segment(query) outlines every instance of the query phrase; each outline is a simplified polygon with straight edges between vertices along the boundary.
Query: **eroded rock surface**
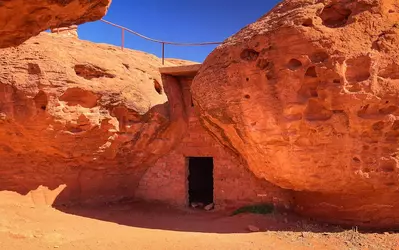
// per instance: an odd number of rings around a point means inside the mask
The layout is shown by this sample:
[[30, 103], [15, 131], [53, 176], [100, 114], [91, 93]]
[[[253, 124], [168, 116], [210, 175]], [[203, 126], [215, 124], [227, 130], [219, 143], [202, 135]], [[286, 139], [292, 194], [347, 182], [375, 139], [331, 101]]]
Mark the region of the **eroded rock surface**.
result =
[[17, 0], [0, 0], [0, 48], [2, 48], [19, 45], [31, 37], [36, 35], [45, 30], [51, 28], [63, 27], [75, 24], [79, 24], [91, 21], [95, 21], [101, 18], [105, 15], [112, 0], [37, 0], [33, 1]]
[[51, 204], [59, 204], [72, 201], [94, 201], [118, 199], [124, 197], [132, 197], [139, 180], [148, 167], [170, 150], [181, 138], [186, 128], [185, 114], [180, 88], [176, 85], [163, 83], [158, 69], [161, 65], [161, 60], [153, 55], [106, 45], [99, 45], [55, 34], [43, 33], [17, 47], [0, 50], [0, 190], [16, 191], [23, 194], [38, 189], [39, 194], [32, 195], [32, 199]]
[[258, 176], [284, 188], [297, 191], [295, 208], [301, 213], [333, 222], [379, 226], [399, 226], [398, 203], [399, 187], [398, 169], [399, 153], [398, 146], [399, 130], [399, 6], [397, 1], [381, 0], [334, 1], [288, 0], [278, 5], [272, 11], [227, 40], [207, 58], [195, 80], [192, 89], [195, 102], [200, 109], [202, 122], [219, 140], [246, 160], [250, 169]]

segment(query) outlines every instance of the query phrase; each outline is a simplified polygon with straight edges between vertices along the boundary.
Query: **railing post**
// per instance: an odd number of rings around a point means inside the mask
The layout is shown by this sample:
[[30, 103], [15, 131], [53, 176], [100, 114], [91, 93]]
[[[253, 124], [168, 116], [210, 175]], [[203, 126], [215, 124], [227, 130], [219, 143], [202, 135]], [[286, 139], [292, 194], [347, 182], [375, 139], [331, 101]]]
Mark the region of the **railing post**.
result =
[[163, 41], [162, 46], [162, 65], [164, 65], [165, 55], [165, 44]]
[[126, 29], [122, 28], [122, 32], [121, 36], [122, 34], [121, 44], [121, 48], [123, 51], [124, 47], [124, 34], [125, 36], [124, 32], [125, 30]]

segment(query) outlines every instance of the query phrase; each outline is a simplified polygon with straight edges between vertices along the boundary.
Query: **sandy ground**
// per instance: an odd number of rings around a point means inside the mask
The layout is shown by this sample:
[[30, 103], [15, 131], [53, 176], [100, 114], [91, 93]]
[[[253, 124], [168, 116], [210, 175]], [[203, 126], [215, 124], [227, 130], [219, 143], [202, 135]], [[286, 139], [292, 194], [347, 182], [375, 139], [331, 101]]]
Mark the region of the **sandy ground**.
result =
[[[220, 249], [238, 250], [247, 249], [347, 249], [399, 249], [399, 234], [391, 233], [360, 233], [354, 229], [345, 231], [337, 227], [325, 225], [319, 225], [302, 220], [294, 216], [276, 213], [269, 215], [254, 215], [244, 214], [231, 217], [225, 212], [209, 212], [190, 210], [181, 210], [170, 208], [160, 204], [139, 203], [135, 202], [120, 204], [111, 204], [94, 207], [71, 207], [53, 208], [49, 206], [35, 204], [28, 198], [12, 193], [0, 192], [0, 250], [37, 250], [48, 249], [83, 250], [94, 249], [98, 250], [149, 249], [199, 249], [203, 250]], [[249, 232], [248, 225], [252, 225], [260, 228], [261, 232]]]

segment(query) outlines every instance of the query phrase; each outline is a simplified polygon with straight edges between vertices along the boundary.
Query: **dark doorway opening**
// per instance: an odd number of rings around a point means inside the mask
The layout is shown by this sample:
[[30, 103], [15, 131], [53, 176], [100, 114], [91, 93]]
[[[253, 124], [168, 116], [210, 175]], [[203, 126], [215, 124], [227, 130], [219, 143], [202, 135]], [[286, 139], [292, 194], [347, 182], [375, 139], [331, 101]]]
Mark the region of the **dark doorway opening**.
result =
[[201, 203], [205, 205], [213, 203], [213, 157], [188, 157], [188, 169], [189, 173], [188, 178], [188, 187], [189, 203]]

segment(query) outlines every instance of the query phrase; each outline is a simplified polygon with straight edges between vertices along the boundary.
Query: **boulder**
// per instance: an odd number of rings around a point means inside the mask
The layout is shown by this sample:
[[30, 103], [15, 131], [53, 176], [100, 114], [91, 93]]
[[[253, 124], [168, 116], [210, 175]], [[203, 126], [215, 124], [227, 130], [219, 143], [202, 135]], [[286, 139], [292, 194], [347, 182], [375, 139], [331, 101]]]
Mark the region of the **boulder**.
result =
[[171, 81], [167, 84], [163, 83], [159, 70], [162, 61], [155, 56], [145, 53], [103, 44], [96, 44], [70, 37], [63, 37], [56, 34], [43, 33], [14, 48], [8, 48], [0, 50], [0, 189], [26, 194], [33, 190], [40, 189], [40, 194], [31, 196], [37, 200], [45, 198], [50, 204], [61, 204], [73, 202], [92, 202], [107, 201], [134, 196], [134, 191], [142, 175], [157, 159], [171, 150], [184, 134], [187, 125], [182, 96], [178, 84]]
[[0, 48], [2, 48], [19, 45], [31, 37], [36, 35], [45, 30], [51, 28], [63, 27], [75, 24], [79, 24], [100, 19], [105, 15], [112, 0], [37, 0], [33, 1], [17, 0], [0, 1]]
[[397, 1], [381, 0], [322, 0], [318, 1], [304, 0], [286, 0], [279, 4], [269, 13], [228, 39], [210, 54], [194, 80], [192, 87], [194, 101], [201, 114], [201, 121], [209, 132], [246, 161], [250, 170], [257, 176], [296, 193], [295, 208], [299, 213], [331, 222], [381, 227], [399, 226], [398, 202], [399, 188], [398, 168], [399, 154], [398, 144], [399, 133], [399, 8]]

